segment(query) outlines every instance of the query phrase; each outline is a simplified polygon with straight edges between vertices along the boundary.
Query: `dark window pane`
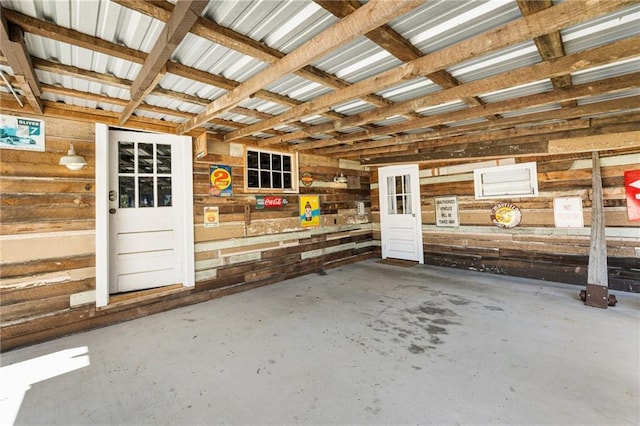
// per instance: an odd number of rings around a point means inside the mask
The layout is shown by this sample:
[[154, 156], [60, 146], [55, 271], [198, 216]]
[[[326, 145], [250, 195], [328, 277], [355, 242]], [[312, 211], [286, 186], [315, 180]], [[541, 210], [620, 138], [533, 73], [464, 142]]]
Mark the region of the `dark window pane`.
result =
[[291, 173], [283, 173], [283, 188], [290, 189], [292, 188], [292, 177]]
[[396, 176], [395, 179], [395, 184], [396, 188], [394, 193], [397, 194], [401, 194], [404, 192], [403, 189], [403, 176]]
[[282, 169], [282, 156], [277, 154], [272, 154], [272, 162], [271, 169], [275, 171], [283, 170]]
[[257, 169], [258, 167], [258, 153], [254, 151], [248, 151], [247, 156], [247, 167], [250, 168]]
[[248, 170], [247, 177], [248, 178], [247, 182], [247, 186], [250, 188], [259, 188], [259, 175], [257, 170]]
[[282, 156], [282, 163], [283, 165], [282, 170], [285, 171], [292, 171], [291, 166], [291, 157], [287, 155], [283, 155], [285, 156]]
[[140, 177], [138, 185], [139, 207], [154, 207], [154, 177]]
[[282, 188], [282, 173], [277, 171], [276, 171], [272, 173], [272, 187], [275, 188]]
[[411, 193], [410, 176], [411, 175], [404, 175], [403, 178], [403, 184], [404, 192], [405, 194], [409, 194]]
[[131, 208], [135, 207], [135, 185], [134, 183], [135, 177], [121, 176], [117, 179], [119, 179], [119, 208]]
[[263, 188], [271, 188], [271, 173], [268, 171], [261, 171], [260, 174], [260, 187]]
[[158, 177], [157, 180], [158, 207], [168, 206], [172, 206], [172, 198], [171, 177]]
[[397, 194], [396, 199], [397, 213], [400, 214], [404, 214], [403, 196]]
[[157, 173], [166, 174], [170, 174], [172, 166], [171, 161], [171, 145], [158, 144], [156, 148], [157, 152], [156, 157], [157, 169]]
[[119, 160], [118, 169], [119, 173], [135, 173], [134, 160], [134, 142], [118, 142], [118, 162]]
[[142, 174], [151, 174], [154, 172], [153, 161], [153, 150], [154, 146], [153, 144], [139, 143], [138, 146], [138, 172]]
[[263, 170], [269, 170], [271, 161], [270, 160], [270, 154], [268, 153], [260, 153], [260, 169]]

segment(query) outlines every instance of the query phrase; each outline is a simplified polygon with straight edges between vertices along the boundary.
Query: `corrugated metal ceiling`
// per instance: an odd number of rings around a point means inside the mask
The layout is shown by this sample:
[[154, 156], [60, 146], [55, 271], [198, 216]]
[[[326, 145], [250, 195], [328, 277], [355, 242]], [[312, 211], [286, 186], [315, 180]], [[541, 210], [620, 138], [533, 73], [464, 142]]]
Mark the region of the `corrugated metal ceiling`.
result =
[[[283, 56], [339, 22], [339, 18], [311, 0], [211, 0], [201, 15], [216, 25], [267, 47], [263, 58], [255, 58], [241, 49], [233, 49], [192, 33], [186, 36], [171, 55], [172, 61], [225, 80], [234, 87], [257, 75]], [[337, 80], [333, 85], [308, 78], [305, 74], [288, 74], [262, 87], [270, 96], [257, 95], [241, 102], [237, 108], [221, 114], [205, 127], [223, 134], [243, 126], [259, 122], [266, 116], [278, 116], [296, 104], [312, 101], [347, 85], [365, 81], [405, 63], [367, 37], [360, 36], [312, 62], [311, 66]], [[3, 8], [144, 53], [150, 53], [164, 27], [164, 22], [110, 0], [0, 0]], [[425, 56], [523, 18], [515, 0], [470, 1], [462, 0], [427, 1], [409, 13], [387, 24]], [[161, 79], [157, 90], [143, 100], [147, 108], [136, 109], [135, 116], [183, 124], [189, 115], [201, 114], [208, 103], [228, 93], [229, 88], [219, 87], [214, 78], [209, 82], [168, 73]], [[25, 36], [26, 47], [31, 57], [133, 82], [143, 66], [141, 62], [92, 50], [27, 31]], [[615, 12], [563, 29], [561, 33], [565, 54], [572, 54], [640, 35], [640, 4], [632, 4]], [[128, 87], [115, 85], [106, 80], [100, 81], [35, 68], [41, 84], [97, 95], [92, 98], [43, 90], [43, 100], [87, 108], [120, 113], [129, 99]], [[533, 40], [528, 40], [492, 53], [461, 62], [444, 70], [462, 84], [541, 63], [542, 59]], [[359, 96], [333, 104], [330, 110], [342, 116], [350, 116], [372, 110], [385, 103], [391, 105], [436, 93], [444, 89], [424, 75], [414, 77], [374, 91], [380, 101], [376, 105], [372, 99]], [[640, 66], [638, 57], [605, 66], [572, 72], [573, 84], [581, 84], [637, 72]], [[478, 95], [481, 102], [492, 103], [552, 91], [551, 79], [544, 78], [537, 81]], [[419, 116], [434, 116], [468, 108], [468, 102], [456, 100], [414, 109]], [[331, 120], [326, 109], [298, 117], [307, 125], [316, 126]], [[637, 96], [637, 90], [625, 90], [581, 100], [581, 104], [607, 99]], [[371, 120], [371, 126], [386, 126], [407, 121], [405, 113]], [[483, 117], [446, 124], [453, 126], [485, 121]], [[338, 129], [342, 133], [360, 131], [365, 128], [359, 125]], [[277, 128], [286, 132], [298, 130], [299, 125], [292, 123]], [[526, 111], [537, 112], [558, 108], [556, 103]], [[12, 76], [14, 71], [5, 63], [0, 63], [0, 70]], [[267, 138], [274, 135], [266, 130], [253, 133], [259, 137]], [[521, 115], [523, 111], [513, 111], [502, 116]], [[331, 137], [315, 133], [314, 138]], [[163, 8], [171, 9], [173, 0]], [[304, 142], [302, 138], [289, 143]]]

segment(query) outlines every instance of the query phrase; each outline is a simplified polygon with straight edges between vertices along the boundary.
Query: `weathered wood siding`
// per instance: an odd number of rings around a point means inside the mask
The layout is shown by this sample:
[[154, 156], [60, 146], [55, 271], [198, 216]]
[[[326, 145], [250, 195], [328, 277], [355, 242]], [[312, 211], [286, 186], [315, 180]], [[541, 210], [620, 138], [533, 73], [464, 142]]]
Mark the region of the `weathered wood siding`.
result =
[[[316, 180], [310, 188], [300, 187], [300, 193], [320, 195], [322, 226], [314, 229], [301, 229], [298, 218], [298, 194], [285, 195], [289, 203], [284, 209], [255, 209], [255, 196], [243, 192], [243, 157], [230, 155], [228, 144], [210, 142], [211, 152], [207, 157], [194, 163], [194, 214], [196, 273], [196, 288], [186, 289], [179, 285], [157, 290], [142, 291], [125, 297], [112, 297], [108, 308], [95, 308], [95, 146], [94, 124], [58, 119], [46, 119], [46, 152], [0, 150], [0, 219], [0, 342], [5, 350], [96, 327], [107, 325], [275, 282], [373, 256], [377, 242], [373, 241], [370, 214], [370, 173], [355, 162], [341, 162], [314, 156], [300, 156], [300, 174], [308, 170]], [[209, 164], [226, 164], [233, 166], [234, 194], [232, 199], [213, 198], [208, 196]], [[69, 141], [89, 164], [81, 171], [70, 171], [57, 163], [69, 148]], [[220, 207], [220, 227], [203, 228], [203, 206]], [[340, 187], [332, 182], [338, 168], [355, 179], [346, 187]], [[357, 216], [356, 201], [364, 201], [367, 208], [365, 216]]]
[[[54, 119], [45, 119], [46, 137], [45, 152], [0, 149], [0, 304], [3, 332], [1, 336], [3, 348], [12, 344], [4, 342], [4, 328], [71, 309], [73, 295], [95, 290], [95, 188], [94, 169], [95, 137], [93, 124]], [[79, 154], [86, 158], [88, 165], [81, 171], [71, 171], [57, 163], [62, 155], [66, 155], [70, 141]]]
[[[589, 249], [592, 197], [591, 182], [592, 170], [591, 152], [576, 154], [501, 160], [501, 164], [536, 161], [538, 169], [539, 196], [531, 198], [509, 198], [490, 200], [476, 200], [474, 196], [473, 168], [497, 166], [497, 161], [474, 164], [424, 164], [420, 166], [421, 184], [421, 197], [425, 262], [429, 264], [582, 285], [586, 285]], [[640, 293], [640, 259], [637, 253], [640, 247], [640, 223], [627, 221], [623, 171], [640, 168], [640, 148], [620, 153], [601, 153], [601, 168], [603, 185], [609, 284], [610, 288]], [[555, 228], [553, 205], [554, 197], [581, 197], [583, 206], [584, 228]], [[435, 225], [434, 196], [458, 196], [460, 226], [456, 228], [439, 227]], [[516, 228], [502, 229], [493, 225], [490, 218], [491, 208], [499, 202], [511, 202], [522, 210], [522, 223]], [[379, 195], [376, 169], [372, 173], [372, 206], [374, 225], [374, 238], [380, 239]]]
[[[334, 264], [357, 260], [370, 256], [374, 251], [370, 214], [370, 173], [355, 162], [338, 160], [309, 155], [299, 155], [299, 174], [307, 172], [313, 176], [314, 182], [309, 188], [300, 184], [299, 194], [319, 195], [321, 210], [321, 224], [319, 228], [301, 229], [297, 194], [281, 194], [289, 202], [285, 207], [273, 209], [256, 209], [255, 194], [245, 193], [242, 146], [210, 141], [209, 155], [203, 160], [195, 161], [194, 168], [196, 287], [215, 288], [258, 281], [273, 282], [299, 275], [319, 271]], [[209, 164], [232, 165], [233, 183], [233, 198], [209, 197]], [[219, 206], [220, 226], [206, 229], [203, 224], [205, 206]], [[333, 179], [339, 169], [354, 180], [347, 185], [334, 184]], [[356, 201], [365, 202], [366, 212], [365, 216], [357, 216]]]

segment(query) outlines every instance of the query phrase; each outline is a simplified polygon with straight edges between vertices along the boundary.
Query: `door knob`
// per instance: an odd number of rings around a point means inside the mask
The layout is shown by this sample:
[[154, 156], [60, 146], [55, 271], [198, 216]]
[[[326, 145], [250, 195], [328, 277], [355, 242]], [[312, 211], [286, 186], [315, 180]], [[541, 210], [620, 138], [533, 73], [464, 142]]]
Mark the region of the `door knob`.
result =
[[114, 208], [110, 208], [109, 211], [110, 214], [114, 214], [116, 213], [116, 209]]

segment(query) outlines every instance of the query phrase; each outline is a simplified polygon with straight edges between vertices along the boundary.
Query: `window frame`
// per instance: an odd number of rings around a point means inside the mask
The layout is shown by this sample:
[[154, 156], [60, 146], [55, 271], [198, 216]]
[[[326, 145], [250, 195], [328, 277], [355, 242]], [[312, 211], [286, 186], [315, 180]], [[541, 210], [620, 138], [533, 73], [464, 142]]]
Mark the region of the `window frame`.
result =
[[[513, 198], [534, 197], [538, 196], [537, 166], [537, 162], [529, 162], [510, 165], [498, 166], [478, 169], [474, 169], [474, 185], [475, 199], [496, 199]], [[521, 179], [517, 180], [522, 188], [521, 192], [512, 190], [515, 181], [510, 176], [518, 175], [516, 174], [527, 175], [527, 179]], [[487, 187], [495, 187], [491, 193], [487, 194]], [[496, 190], [506, 187], [501, 193]], [[486, 178], [491, 183], [485, 183]]]
[[[244, 189], [245, 193], [255, 193], [259, 194], [266, 193], [271, 193], [294, 194], [299, 192], [298, 165], [298, 152], [293, 152], [259, 148], [245, 145], [244, 150], [243, 162], [244, 170]], [[257, 152], [259, 158], [261, 154], [288, 156], [291, 160], [291, 188], [261, 188], [249, 187], [249, 170], [248, 157], [250, 152]], [[269, 172], [273, 173], [273, 169], [269, 168]], [[258, 164], [261, 159], [258, 158]], [[261, 170], [260, 165], [259, 166], [258, 170]]]

